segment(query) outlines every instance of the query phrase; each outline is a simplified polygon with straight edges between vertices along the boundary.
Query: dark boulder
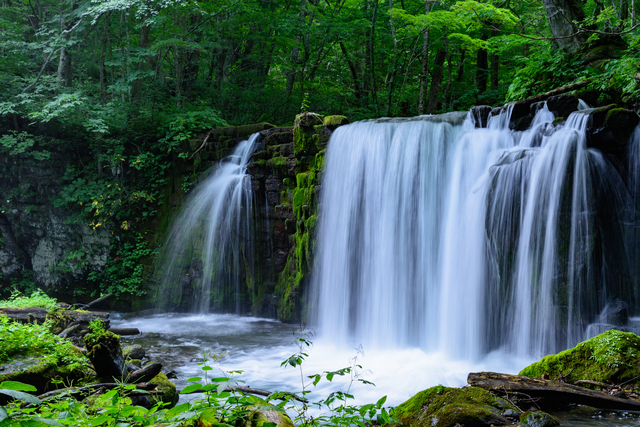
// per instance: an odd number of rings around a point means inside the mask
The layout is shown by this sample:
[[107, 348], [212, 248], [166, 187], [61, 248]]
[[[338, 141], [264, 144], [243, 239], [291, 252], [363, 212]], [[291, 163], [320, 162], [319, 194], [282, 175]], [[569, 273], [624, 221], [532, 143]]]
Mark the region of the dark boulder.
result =
[[473, 116], [476, 128], [486, 128], [487, 126], [489, 116], [494, 108], [486, 105], [482, 105], [480, 106], [476, 106], [471, 109], [471, 115]]
[[530, 111], [534, 115], [540, 110], [541, 110], [546, 102], [548, 109], [557, 117], [568, 117], [573, 112], [578, 110], [579, 99], [575, 95], [569, 94], [563, 94], [549, 97], [546, 101], [541, 101], [531, 104]]

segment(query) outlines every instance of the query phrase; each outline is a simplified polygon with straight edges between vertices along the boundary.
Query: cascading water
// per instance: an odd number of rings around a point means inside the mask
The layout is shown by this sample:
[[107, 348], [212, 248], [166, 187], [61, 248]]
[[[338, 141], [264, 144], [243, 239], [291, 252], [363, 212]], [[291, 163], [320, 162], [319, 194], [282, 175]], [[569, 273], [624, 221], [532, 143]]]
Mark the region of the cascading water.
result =
[[156, 300], [157, 306], [182, 311], [204, 312], [219, 311], [240, 313], [243, 296], [251, 285], [246, 278], [251, 277], [251, 252], [253, 220], [252, 215], [253, 200], [249, 178], [246, 172], [247, 165], [254, 150], [259, 134], [254, 134], [247, 140], [240, 143], [231, 155], [222, 160], [212, 173], [191, 192], [180, 213], [174, 221], [159, 258], [157, 276], [161, 282]]
[[500, 348], [522, 355], [534, 355], [561, 350], [587, 337], [586, 329], [610, 302], [620, 298], [632, 300], [615, 277], [627, 267], [621, 228], [627, 191], [617, 171], [599, 151], [587, 148], [585, 128], [588, 118], [584, 111], [572, 114], [564, 125], [552, 125], [553, 115], [546, 107], [538, 112], [528, 132], [509, 131], [509, 112], [490, 119], [487, 129], [476, 129], [471, 114], [464, 123], [449, 116], [434, 116], [405, 120], [364, 121], [337, 129], [329, 143], [323, 180], [318, 245], [311, 306], [317, 306], [314, 316], [321, 331], [348, 342], [355, 340], [369, 345], [418, 346], [427, 351], [439, 351], [468, 361]]

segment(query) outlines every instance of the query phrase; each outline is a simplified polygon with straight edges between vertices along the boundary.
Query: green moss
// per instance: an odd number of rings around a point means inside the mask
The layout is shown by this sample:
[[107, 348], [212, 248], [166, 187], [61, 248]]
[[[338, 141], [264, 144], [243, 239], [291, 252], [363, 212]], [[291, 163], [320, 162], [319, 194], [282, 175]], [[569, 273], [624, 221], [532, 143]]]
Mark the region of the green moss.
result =
[[250, 418], [246, 423], [246, 427], [266, 427], [270, 426], [281, 427], [295, 427], [292, 421], [283, 409], [263, 401], [248, 407], [247, 410], [252, 411]]
[[108, 331], [103, 331], [98, 333], [92, 333], [85, 335], [84, 340], [85, 346], [88, 352], [87, 354], [91, 354], [94, 349], [97, 345], [104, 344], [109, 346], [120, 347], [120, 337], [112, 332]]
[[579, 380], [591, 380], [601, 382], [609, 381], [617, 383], [633, 380], [635, 384], [640, 384], [640, 371], [637, 360], [640, 356], [640, 337], [632, 333], [610, 330], [595, 337], [585, 341], [573, 348], [554, 355], [549, 355], [522, 370], [519, 375], [537, 378], [547, 375], [553, 379], [563, 376], [565, 381], [572, 382]]
[[496, 397], [486, 390], [475, 387], [451, 388], [437, 386], [420, 392], [413, 397], [396, 408], [396, 416], [404, 426], [417, 427], [426, 425], [434, 427], [451, 427], [459, 424], [468, 426], [497, 425], [503, 425], [509, 423], [501, 413], [507, 409], [517, 409], [502, 399]]
[[56, 335], [63, 331], [66, 326], [73, 321], [73, 318], [66, 313], [62, 310], [49, 311], [46, 316], [46, 320], [48, 323], [50, 332]]
[[[283, 181], [285, 188], [282, 193], [282, 204], [291, 204], [295, 217], [295, 231], [291, 237], [293, 247], [288, 256], [286, 267], [280, 276], [275, 292], [280, 296], [278, 308], [278, 318], [285, 321], [296, 321], [300, 319], [297, 313], [303, 313], [305, 309], [300, 300], [301, 290], [307, 285], [307, 273], [311, 269], [315, 244], [315, 237], [314, 230], [318, 219], [317, 212], [316, 187], [319, 183], [319, 171], [324, 165], [325, 150], [318, 150], [316, 146], [308, 149], [296, 152], [297, 160], [295, 182], [288, 178]], [[320, 140], [320, 133], [324, 134], [324, 124], [316, 123], [313, 128], [308, 126], [304, 129], [294, 127], [294, 146], [297, 134], [299, 148]], [[287, 230], [291, 229], [291, 220], [287, 225]]]
[[349, 122], [348, 118], [346, 116], [338, 115], [334, 115], [330, 116], [326, 116], [323, 121], [324, 126], [331, 127], [336, 127], [341, 125], [348, 124]]
[[175, 406], [179, 399], [179, 395], [176, 388], [175, 384], [169, 380], [167, 376], [163, 373], [160, 373], [148, 382], [152, 383], [157, 384], [156, 390], [163, 392], [161, 395], [151, 395], [150, 398], [151, 402], [155, 404], [156, 403], [163, 402], [169, 405], [164, 408], [169, 408]]

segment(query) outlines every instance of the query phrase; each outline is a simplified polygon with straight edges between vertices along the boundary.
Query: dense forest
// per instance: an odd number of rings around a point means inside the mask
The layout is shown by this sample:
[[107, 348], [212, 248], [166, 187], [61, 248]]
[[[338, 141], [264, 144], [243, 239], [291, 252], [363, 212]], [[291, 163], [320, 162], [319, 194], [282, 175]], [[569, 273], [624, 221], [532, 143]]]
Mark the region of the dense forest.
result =
[[[473, 105], [498, 105], [580, 81], [584, 100], [593, 105], [615, 103], [634, 108], [640, 91], [638, 65], [638, 13], [635, 1], [565, 0], [446, 1], [388, 0], [225, 0], [217, 1], [171, 0], [1, 0], [0, 9], [0, 152], [5, 160], [17, 157], [46, 163], [55, 155], [67, 159], [63, 191], [51, 197], [55, 206], [76, 211], [75, 221], [96, 230], [108, 229], [112, 245], [105, 270], [87, 277], [97, 291], [139, 295], [144, 293], [144, 273], [140, 261], [152, 255], [156, 237], [145, 236], [145, 231], [163, 228], [148, 221], [159, 218], [168, 174], [179, 160], [192, 156], [182, 144], [206, 129], [264, 121], [288, 126], [299, 111], [346, 115], [351, 121], [382, 116], [407, 116], [469, 109]], [[17, 208], [14, 199], [26, 193], [15, 186], [0, 204], [0, 232], [8, 211], [37, 209], [26, 202]], [[87, 263], [90, 255], [79, 249], [65, 254], [66, 260], [58, 266], [62, 272]], [[27, 269], [10, 278], [12, 287], [27, 288], [32, 284]], [[193, 176], [184, 178], [183, 190], [189, 189]], [[6, 235], [3, 244], [13, 244]]]

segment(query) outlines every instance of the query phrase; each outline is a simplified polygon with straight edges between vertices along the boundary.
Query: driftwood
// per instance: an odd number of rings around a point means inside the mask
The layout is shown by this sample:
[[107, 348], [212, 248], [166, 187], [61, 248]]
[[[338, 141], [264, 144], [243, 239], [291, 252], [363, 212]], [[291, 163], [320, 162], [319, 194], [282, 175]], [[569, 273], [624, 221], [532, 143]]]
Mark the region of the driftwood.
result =
[[139, 335], [141, 331], [137, 328], [109, 328], [108, 330], [118, 335], [124, 336], [125, 335]]
[[108, 299], [114, 295], [110, 293], [90, 302], [86, 304], [74, 304], [74, 306], [80, 309], [85, 309], [104, 301]]
[[[237, 386], [233, 388], [226, 388], [223, 392], [230, 392], [239, 391], [250, 394], [254, 394], [263, 396], [268, 397], [274, 393], [265, 390], [252, 388], [243, 386]], [[183, 394], [206, 393], [206, 391], [202, 389], [198, 389], [185, 393], [182, 390], [178, 393]], [[291, 393], [285, 393], [291, 396], [293, 396], [294, 400], [305, 403], [309, 402], [307, 399], [301, 398]], [[284, 400], [284, 397], [279, 397], [278, 400]]]
[[470, 373], [467, 380], [469, 385], [482, 388], [499, 394], [504, 393], [523, 394], [535, 399], [544, 399], [537, 402], [543, 407], [545, 401], [550, 405], [554, 406], [573, 403], [604, 409], [631, 410], [640, 411], [640, 400], [622, 398], [610, 395], [605, 392], [592, 390], [577, 386], [555, 381], [536, 379], [518, 375], [512, 375], [487, 372]]
[[130, 383], [144, 382], [150, 380], [160, 373], [162, 368], [162, 364], [158, 363], [151, 363], [142, 368], [130, 373], [125, 379]]

